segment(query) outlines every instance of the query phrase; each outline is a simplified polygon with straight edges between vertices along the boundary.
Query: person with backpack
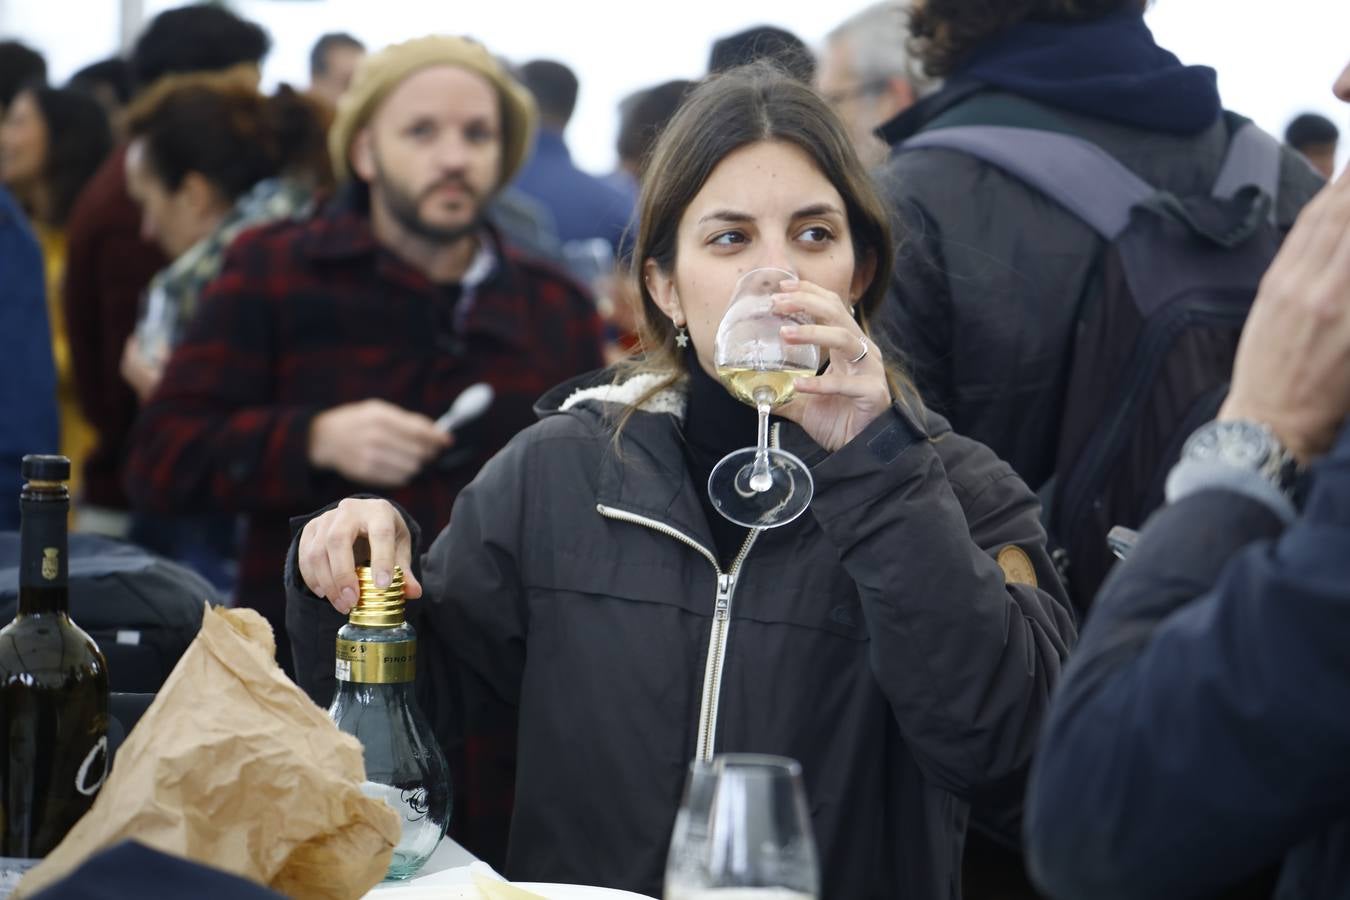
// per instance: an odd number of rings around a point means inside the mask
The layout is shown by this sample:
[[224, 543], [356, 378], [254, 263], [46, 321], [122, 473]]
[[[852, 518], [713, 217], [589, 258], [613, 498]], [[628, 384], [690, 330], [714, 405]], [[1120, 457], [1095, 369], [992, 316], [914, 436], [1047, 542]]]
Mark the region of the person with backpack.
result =
[[[1111, 525], [1136, 526], [1161, 499], [1161, 477], [1187, 433], [1217, 410], [1246, 305], [1281, 236], [1321, 183], [1300, 158], [1258, 140], [1232, 157], [1242, 120], [1224, 113], [1212, 68], [1184, 65], [1153, 41], [1140, 0], [1021, 0], [993, 5], [971, 0], [932, 0], [916, 5], [911, 21], [915, 52], [928, 74], [946, 79], [944, 89], [882, 126], [893, 152], [882, 178], [903, 234], [888, 308], [889, 332], [910, 363], [923, 393], [957, 430], [990, 446], [1043, 496], [1051, 538], [1067, 550], [1067, 572], [1075, 604], [1084, 612], [1110, 561], [1104, 538]], [[993, 163], [974, 149], [937, 142], [954, 130], [993, 127], [1033, 132], [1033, 140], [987, 139], [1004, 157]], [[1233, 197], [1248, 182], [1273, 195], [1273, 217], [1251, 193]], [[1077, 208], [1037, 186], [1046, 176]], [[1238, 184], [1217, 184], [1225, 170], [1243, 175]], [[1055, 136], [1078, 138], [1066, 157]], [[1188, 298], [1191, 289], [1222, 298]], [[1202, 307], [1221, 305], [1216, 317]]]
[[[1243, 315], [1276, 243], [1320, 182], [1301, 159], [1246, 136], [1247, 150], [1227, 165], [1240, 120], [1224, 114], [1213, 69], [1184, 65], [1157, 44], [1143, 18], [1144, 0], [924, 0], [910, 13], [914, 57], [945, 86], [881, 127], [893, 153], [880, 175], [901, 241], [884, 324], [929, 402], [952, 422], [954, 430], [988, 445], [1041, 494], [1048, 531], [1081, 617], [1111, 561], [1105, 535], [1113, 525], [1136, 526], [1162, 496], [1161, 479], [1187, 433], [1218, 409]], [[1036, 896], [1020, 867], [1018, 820], [975, 806], [964, 868], [968, 898]], [[1275, 195], [1273, 220], [1252, 192], [1232, 200], [1230, 186], [1216, 184], [1225, 168]], [[1178, 203], [1232, 248], [1207, 237], [1194, 244]], [[961, 148], [937, 145], [961, 130], [968, 140]], [[974, 144], [969, 129], [1004, 128]], [[1167, 265], [1152, 265], [1153, 252], [1166, 252]], [[1215, 304], [1218, 314], [1190, 308]], [[1156, 210], [1134, 215], [1135, 203]], [[1213, 247], [1192, 254], [1177, 247]]]
[[[1350, 179], [1344, 173], [1306, 208], [1260, 287], [1232, 372], [1232, 389], [1217, 418], [1194, 432], [1167, 483], [1168, 505], [1151, 518], [1125, 562], [1105, 585], [1052, 705], [1028, 794], [1027, 845], [1033, 871], [1049, 897], [1109, 900], [1234, 896], [1240, 884], [1245, 896], [1329, 900], [1350, 898], [1350, 518]], [[1336, 83], [1336, 95], [1350, 103], [1349, 65]]]

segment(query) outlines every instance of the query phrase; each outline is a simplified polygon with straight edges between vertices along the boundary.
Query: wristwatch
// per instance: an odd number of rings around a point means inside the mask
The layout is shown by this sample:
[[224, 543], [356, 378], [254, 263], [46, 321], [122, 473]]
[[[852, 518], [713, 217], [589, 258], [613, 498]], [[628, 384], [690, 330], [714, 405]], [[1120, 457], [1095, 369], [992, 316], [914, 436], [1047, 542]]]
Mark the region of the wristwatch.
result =
[[1258, 474], [1286, 496], [1292, 498], [1301, 472], [1300, 466], [1294, 456], [1284, 447], [1271, 429], [1262, 423], [1246, 420], [1210, 421], [1196, 430], [1186, 442], [1181, 453], [1181, 461], [1216, 462]]

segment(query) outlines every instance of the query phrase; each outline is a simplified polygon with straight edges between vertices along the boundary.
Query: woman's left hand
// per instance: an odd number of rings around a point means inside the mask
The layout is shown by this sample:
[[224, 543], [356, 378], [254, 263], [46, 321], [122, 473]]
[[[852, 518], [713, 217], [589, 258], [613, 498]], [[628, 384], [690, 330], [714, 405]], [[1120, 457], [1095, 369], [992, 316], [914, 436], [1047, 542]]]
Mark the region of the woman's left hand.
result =
[[879, 348], [863, 334], [848, 305], [836, 294], [808, 281], [784, 281], [775, 297], [775, 313], [788, 315], [800, 313], [810, 317], [815, 324], [785, 326], [782, 330], [783, 341], [790, 344], [816, 344], [828, 357], [828, 366], [820, 376], [796, 379], [796, 395], [793, 400], [776, 410], [777, 414], [800, 425], [814, 441], [830, 452], [837, 451], [860, 433], [893, 403]]

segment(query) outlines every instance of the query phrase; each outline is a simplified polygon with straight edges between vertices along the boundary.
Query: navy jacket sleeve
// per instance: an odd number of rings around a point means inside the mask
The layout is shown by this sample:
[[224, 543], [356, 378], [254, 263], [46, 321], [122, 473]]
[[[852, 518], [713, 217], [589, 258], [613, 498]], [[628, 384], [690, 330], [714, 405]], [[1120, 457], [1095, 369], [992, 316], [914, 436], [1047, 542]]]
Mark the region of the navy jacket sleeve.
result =
[[1348, 815], [1345, 780], [1350, 752], [1350, 588], [1350, 433], [1346, 429], [1333, 453], [1317, 467], [1305, 513], [1285, 531], [1271, 510], [1238, 494], [1217, 490], [1198, 493], [1160, 511], [1145, 529], [1132, 555], [1105, 584], [1056, 697], [1032, 778], [1025, 824], [1033, 875], [1054, 898], [1206, 897], [1284, 856], [1287, 850]]
[[28, 453], [55, 453], [58, 445], [58, 413], [56, 401], [56, 381], [44, 287], [44, 273], [41, 252], [20, 211], [8, 193], [0, 190], [0, 293], [0, 333], [8, 338], [0, 374], [0, 410], [6, 411], [0, 433], [0, 530], [18, 529], [19, 506], [13, 499], [21, 484], [20, 467], [22, 456]]

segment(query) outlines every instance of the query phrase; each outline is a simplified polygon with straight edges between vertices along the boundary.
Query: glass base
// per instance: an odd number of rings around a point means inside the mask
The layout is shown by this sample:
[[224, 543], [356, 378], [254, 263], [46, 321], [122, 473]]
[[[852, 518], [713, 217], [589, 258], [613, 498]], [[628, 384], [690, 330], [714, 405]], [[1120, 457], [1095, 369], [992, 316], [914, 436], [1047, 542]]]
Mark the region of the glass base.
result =
[[813, 479], [809, 469], [799, 458], [783, 450], [771, 448], [767, 451], [771, 483], [762, 490], [760, 484], [753, 484], [756, 448], [748, 447], [730, 453], [719, 462], [710, 475], [708, 483], [708, 493], [713, 506], [722, 516], [735, 523], [750, 528], [770, 528], [785, 525], [799, 517], [809, 506], [814, 490]]
[[42, 858], [22, 858], [0, 857], [0, 900], [9, 897], [27, 872], [42, 862]]
[[397, 849], [393, 852], [390, 865], [383, 880], [387, 882], [407, 880], [417, 874], [424, 867], [430, 855]]
[[362, 792], [371, 797], [384, 800], [398, 815], [401, 821], [401, 836], [392, 854], [389, 866], [384, 877], [384, 881], [402, 881], [416, 875], [432, 856], [446, 833], [449, 816], [450, 793], [447, 789], [430, 798], [424, 788], [404, 789], [366, 780], [362, 786]]

